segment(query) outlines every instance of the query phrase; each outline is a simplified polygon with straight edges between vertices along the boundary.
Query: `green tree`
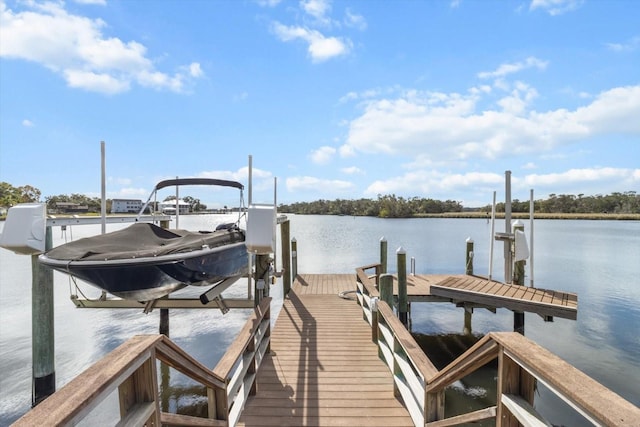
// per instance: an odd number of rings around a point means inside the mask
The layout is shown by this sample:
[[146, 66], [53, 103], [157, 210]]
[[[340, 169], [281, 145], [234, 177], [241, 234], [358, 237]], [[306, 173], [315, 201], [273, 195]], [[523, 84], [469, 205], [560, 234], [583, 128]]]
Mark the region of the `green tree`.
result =
[[40, 201], [41, 191], [33, 186], [28, 185], [17, 187], [15, 187], [6, 182], [0, 182], [0, 206], [5, 207], [10, 207], [19, 203], [31, 203]]

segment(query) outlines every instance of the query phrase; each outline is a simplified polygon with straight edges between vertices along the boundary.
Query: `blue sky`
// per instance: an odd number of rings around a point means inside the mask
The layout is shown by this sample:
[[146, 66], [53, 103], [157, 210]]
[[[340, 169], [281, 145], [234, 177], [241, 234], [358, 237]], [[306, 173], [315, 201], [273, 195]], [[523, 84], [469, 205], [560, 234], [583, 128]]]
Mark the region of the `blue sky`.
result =
[[[156, 182], [169, 177], [203, 176], [238, 180], [246, 184], [248, 157], [253, 159], [253, 201], [272, 202], [276, 177], [278, 202], [371, 198], [386, 194], [460, 201], [466, 206], [489, 205], [494, 190], [503, 199], [505, 170], [512, 171], [513, 199], [527, 200], [532, 188], [537, 199], [553, 194], [603, 194], [640, 190], [640, 2], [633, 0], [464, 0], [444, 1], [364, 0], [128, 1], [94, 0], [60, 1], [0, 0], [0, 181], [38, 187], [44, 196], [77, 193], [100, 196], [100, 141], [106, 141], [107, 197], [145, 199]], [[184, 190], [213, 206], [218, 196]]]

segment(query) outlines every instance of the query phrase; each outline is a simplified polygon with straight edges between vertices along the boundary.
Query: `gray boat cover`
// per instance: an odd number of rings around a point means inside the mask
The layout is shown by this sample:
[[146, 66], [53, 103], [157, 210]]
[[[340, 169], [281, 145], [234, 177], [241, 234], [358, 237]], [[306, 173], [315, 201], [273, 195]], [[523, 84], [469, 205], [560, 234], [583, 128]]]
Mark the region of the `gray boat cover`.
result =
[[136, 223], [124, 229], [101, 235], [80, 239], [54, 248], [47, 252], [46, 256], [51, 259], [68, 261], [87, 260], [108, 260], [141, 258], [180, 253], [185, 253], [202, 249], [205, 245], [212, 248], [245, 241], [245, 233], [237, 227], [229, 227], [213, 231], [202, 231], [194, 232], [183, 230], [167, 230], [150, 223]]

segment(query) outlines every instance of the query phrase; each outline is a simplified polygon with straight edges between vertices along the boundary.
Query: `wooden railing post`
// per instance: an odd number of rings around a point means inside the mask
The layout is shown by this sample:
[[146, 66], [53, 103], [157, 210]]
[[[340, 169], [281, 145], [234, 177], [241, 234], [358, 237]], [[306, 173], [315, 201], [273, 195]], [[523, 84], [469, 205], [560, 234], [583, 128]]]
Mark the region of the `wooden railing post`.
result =
[[525, 400], [528, 404], [533, 405], [535, 388], [535, 378], [513, 360], [505, 354], [504, 347], [499, 349], [498, 362], [497, 404], [496, 425], [507, 427], [516, 427], [520, 425], [518, 420], [505, 406], [502, 400], [502, 395], [515, 395]]
[[124, 425], [160, 425], [160, 410], [157, 395], [158, 386], [156, 373], [155, 352], [156, 351], [152, 350], [152, 356], [143, 362], [118, 388], [121, 423]]
[[397, 250], [398, 288], [398, 316], [405, 327], [408, 327], [408, 305], [407, 284], [406, 261], [406, 251], [401, 247]]
[[445, 393], [444, 389], [443, 389], [433, 393], [426, 393], [425, 402], [425, 420], [426, 422], [441, 420], [445, 418]]

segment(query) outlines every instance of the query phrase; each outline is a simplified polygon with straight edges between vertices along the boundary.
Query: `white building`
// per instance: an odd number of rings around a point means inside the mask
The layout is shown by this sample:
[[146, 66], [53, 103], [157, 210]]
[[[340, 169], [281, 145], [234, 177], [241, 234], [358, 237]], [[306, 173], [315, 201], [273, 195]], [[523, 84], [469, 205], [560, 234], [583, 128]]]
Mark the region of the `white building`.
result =
[[[176, 199], [171, 199], [159, 203], [159, 207], [160, 211], [164, 214], [171, 215], [175, 215], [176, 211]], [[181, 199], [178, 200], [179, 212], [180, 214], [184, 214], [189, 213], [190, 209], [190, 204]]]
[[143, 204], [142, 200], [138, 199], [113, 199], [111, 207], [111, 213], [138, 213], [142, 208]]

